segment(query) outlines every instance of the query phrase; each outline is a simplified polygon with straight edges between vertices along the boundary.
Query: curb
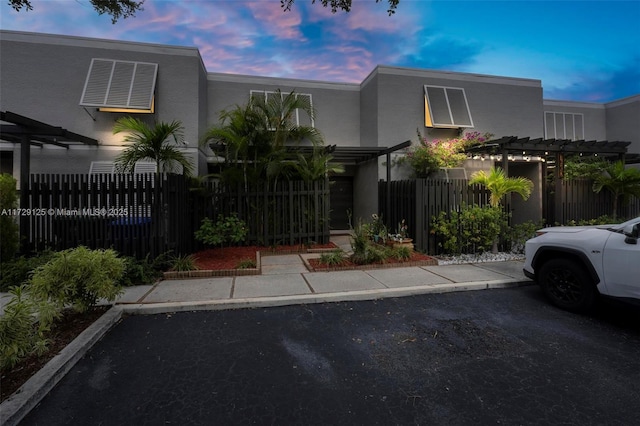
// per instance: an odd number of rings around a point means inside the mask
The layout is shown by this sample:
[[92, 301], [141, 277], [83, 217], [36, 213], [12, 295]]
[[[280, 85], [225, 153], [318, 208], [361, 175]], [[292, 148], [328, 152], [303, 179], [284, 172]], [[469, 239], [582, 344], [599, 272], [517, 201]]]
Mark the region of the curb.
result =
[[143, 303], [120, 305], [125, 313], [136, 315], [149, 315], [167, 313], [206, 310], [220, 310], [273, 307], [303, 304], [375, 300], [384, 298], [446, 293], [452, 292], [481, 290], [518, 287], [532, 285], [534, 281], [505, 279], [462, 283], [441, 284], [395, 288], [365, 290], [342, 292], [263, 297], [253, 298], [232, 299], [192, 302], [183, 302]]
[[53, 388], [75, 365], [93, 346], [100, 339], [121, 319], [123, 312], [122, 307], [114, 306], [104, 314], [54, 357], [40, 370], [26, 382], [12, 395], [0, 404], [0, 423], [4, 426], [13, 426], [18, 424]]

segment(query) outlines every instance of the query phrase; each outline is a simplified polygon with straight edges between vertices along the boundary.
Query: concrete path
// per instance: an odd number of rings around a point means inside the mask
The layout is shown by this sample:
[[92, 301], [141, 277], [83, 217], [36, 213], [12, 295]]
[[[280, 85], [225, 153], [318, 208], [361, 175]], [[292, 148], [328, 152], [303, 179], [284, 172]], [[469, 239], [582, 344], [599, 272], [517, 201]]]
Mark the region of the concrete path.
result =
[[392, 268], [328, 272], [308, 272], [302, 257], [315, 256], [306, 254], [287, 255], [267, 256], [262, 258], [262, 275], [212, 278], [194, 278], [162, 281], [152, 286], [129, 287], [116, 302], [130, 312], [147, 313], [203, 309], [225, 306], [273, 306], [341, 300], [362, 300], [430, 293], [495, 288], [532, 283], [522, 273], [523, 261], [512, 261], [457, 265]]

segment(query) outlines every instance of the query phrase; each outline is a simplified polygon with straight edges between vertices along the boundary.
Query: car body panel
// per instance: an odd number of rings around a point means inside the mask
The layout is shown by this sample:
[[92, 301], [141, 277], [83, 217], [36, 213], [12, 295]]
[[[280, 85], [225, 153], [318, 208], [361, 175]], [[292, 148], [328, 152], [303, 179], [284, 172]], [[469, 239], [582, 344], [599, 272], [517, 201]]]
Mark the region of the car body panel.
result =
[[614, 297], [629, 298], [636, 298], [640, 299], [640, 242], [633, 244], [625, 243], [626, 235], [618, 233], [611, 233], [607, 241], [603, 251], [603, 259], [604, 281], [607, 287], [606, 294]]
[[525, 245], [525, 262], [523, 270], [526, 276], [537, 281], [536, 271], [540, 269], [541, 264], [548, 259], [565, 256], [577, 257], [589, 272], [600, 294], [621, 298], [629, 298], [640, 299], [640, 241], [635, 237], [630, 237], [622, 233], [640, 222], [640, 216], [622, 224], [579, 227], [556, 227], [544, 228], [537, 231], [538, 236], [527, 241]]

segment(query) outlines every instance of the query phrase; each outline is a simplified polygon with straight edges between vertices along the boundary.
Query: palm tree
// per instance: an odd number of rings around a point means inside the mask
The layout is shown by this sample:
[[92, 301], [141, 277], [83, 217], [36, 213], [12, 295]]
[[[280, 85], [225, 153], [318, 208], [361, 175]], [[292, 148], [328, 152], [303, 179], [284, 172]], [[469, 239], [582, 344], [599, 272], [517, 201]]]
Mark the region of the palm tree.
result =
[[[491, 208], [498, 209], [502, 200], [505, 195], [515, 192], [522, 196], [524, 200], [528, 200], [533, 188], [533, 182], [526, 178], [522, 177], [507, 177], [503, 170], [498, 167], [492, 167], [488, 174], [483, 170], [477, 172], [472, 175], [468, 185], [479, 184], [485, 186], [490, 192], [490, 202]], [[492, 246], [492, 253], [498, 253], [498, 234], [494, 238]]]
[[278, 89], [272, 95], [265, 98], [261, 96], [255, 96], [251, 98], [250, 103], [252, 108], [262, 116], [271, 142], [271, 146], [275, 149], [279, 149], [283, 147], [287, 144], [297, 144], [305, 140], [315, 146], [324, 144], [321, 134], [313, 127], [309, 126], [299, 125], [296, 119], [296, 115], [301, 113], [307, 115], [312, 121], [315, 117], [315, 111], [312, 107], [308, 97], [303, 96], [299, 96], [293, 91], [288, 94], [284, 94]]
[[226, 171], [242, 169], [242, 178], [245, 186], [263, 179], [276, 185], [279, 179], [287, 179], [294, 175], [294, 162], [289, 159], [286, 146], [309, 142], [314, 146], [323, 146], [323, 140], [320, 132], [313, 127], [298, 125], [297, 114], [305, 114], [312, 119], [315, 113], [307, 97], [296, 95], [294, 91], [286, 95], [278, 90], [268, 96], [252, 96], [247, 105], [234, 107], [221, 113], [219, 125], [209, 129], [202, 139], [202, 144], [214, 142], [221, 146], [225, 157]]
[[492, 167], [488, 174], [483, 170], [477, 172], [472, 175], [468, 185], [479, 184], [485, 186], [490, 192], [490, 203], [492, 207], [498, 207], [503, 197], [508, 194], [514, 192], [518, 193], [526, 201], [531, 194], [533, 187], [532, 181], [523, 177], [514, 177], [516, 178], [507, 177], [503, 170], [498, 167]]
[[192, 175], [194, 167], [185, 154], [170, 143], [171, 138], [177, 146], [183, 144], [183, 126], [178, 120], [170, 123], [161, 122], [152, 127], [141, 120], [133, 117], [122, 117], [116, 121], [113, 130], [114, 134], [129, 132], [124, 138], [125, 142], [131, 143], [116, 159], [115, 163], [118, 170], [125, 172], [134, 170], [136, 162], [147, 159], [155, 161], [157, 173], [177, 170], [177, 166], [181, 166], [184, 174], [188, 176]]
[[619, 199], [622, 198], [624, 204], [628, 203], [630, 197], [633, 196], [640, 198], [640, 170], [633, 168], [626, 168], [624, 161], [619, 161], [606, 166], [602, 174], [595, 177], [593, 187], [594, 192], [599, 193], [604, 187], [613, 193], [613, 210], [612, 215], [614, 219], [617, 219], [617, 208]]
[[310, 182], [323, 179], [330, 174], [343, 173], [345, 169], [342, 164], [331, 163], [333, 156], [327, 152], [323, 146], [314, 146], [313, 152], [309, 157], [302, 154], [298, 154], [298, 160], [293, 164], [296, 171], [303, 181]]
[[[262, 163], [264, 158], [269, 155], [271, 149], [269, 143], [260, 131], [264, 124], [263, 120], [249, 104], [245, 106], [235, 106], [231, 109], [223, 110], [220, 114], [220, 125], [210, 128], [204, 135], [201, 141], [201, 146], [212, 142], [220, 149], [217, 154], [223, 156], [226, 166], [222, 174], [226, 182], [242, 181], [246, 187], [250, 181], [256, 181], [262, 173]], [[242, 173], [235, 173], [240, 168]], [[237, 175], [239, 179], [232, 176]]]

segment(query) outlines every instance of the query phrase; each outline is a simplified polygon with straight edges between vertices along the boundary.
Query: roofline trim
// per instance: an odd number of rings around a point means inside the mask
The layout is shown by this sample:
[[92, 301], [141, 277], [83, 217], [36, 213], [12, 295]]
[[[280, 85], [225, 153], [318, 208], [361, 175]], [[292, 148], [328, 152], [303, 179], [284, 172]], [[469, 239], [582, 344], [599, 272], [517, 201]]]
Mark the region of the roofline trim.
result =
[[498, 76], [482, 74], [467, 73], [454, 71], [424, 69], [403, 67], [397, 67], [385, 65], [377, 65], [375, 69], [367, 76], [361, 84], [363, 86], [376, 75], [394, 75], [425, 78], [442, 79], [458, 81], [476, 82], [494, 84], [503, 84], [528, 87], [542, 88], [542, 81], [537, 79], [531, 79], [515, 77]]
[[127, 41], [65, 35], [5, 30], [0, 30], [0, 41], [7, 41], [55, 45], [76, 47], [95, 48], [129, 50], [127, 51], [160, 54], [165, 54], [200, 57], [200, 53], [198, 47], [189, 47]]
[[360, 84], [356, 83], [333, 82], [314, 80], [309, 80], [281, 77], [261, 76], [208, 72], [206, 80], [211, 81], [265, 85], [275, 85], [273, 86], [283, 85], [291, 87], [296, 87], [338, 90], [360, 91]]

